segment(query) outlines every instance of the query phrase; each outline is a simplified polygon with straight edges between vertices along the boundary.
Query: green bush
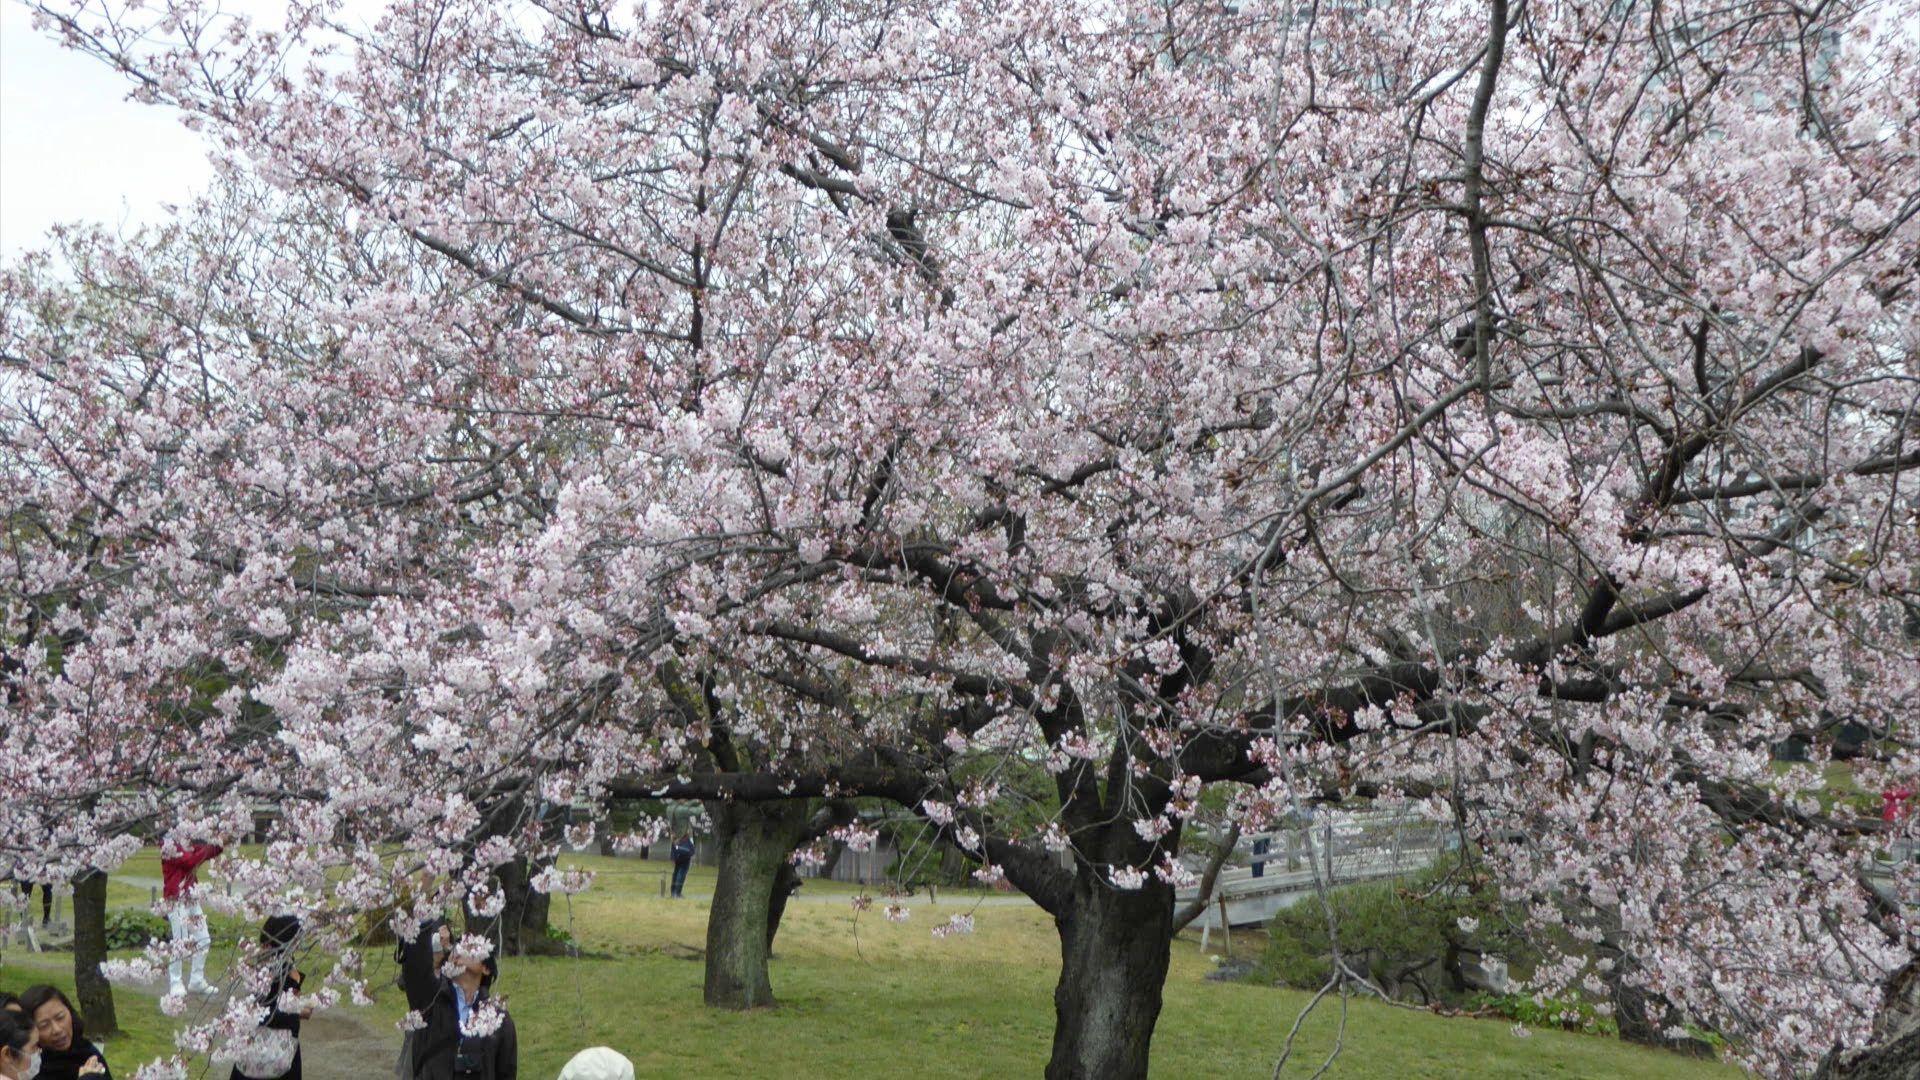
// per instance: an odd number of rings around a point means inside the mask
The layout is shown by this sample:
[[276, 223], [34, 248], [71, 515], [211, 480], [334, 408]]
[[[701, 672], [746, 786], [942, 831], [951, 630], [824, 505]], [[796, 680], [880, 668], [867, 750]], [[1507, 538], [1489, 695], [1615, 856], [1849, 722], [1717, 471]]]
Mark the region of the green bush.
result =
[[122, 909], [109, 912], [105, 921], [105, 937], [108, 950], [140, 949], [152, 942], [169, 936], [168, 922], [151, 912], [139, 909]]
[[[1457, 858], [1450, 858], [1411, 878], [1335, 888], [1327, 894], [1340, 949], [1349, 967], [1398, 1000], [1459, 1003], [1471, 992], [1461, 979], [1461, 964], [1476, 961], [1481, 954], [1498, 954], [1514, 962], [1531, 964], [1531, 955], [1493, 891], [1466, 873]], [[1317, 898], [1309, 897], [1277, 915], [1268, 926], [1269, 942], [1265, 953], [1248, 978], [1311, 991], [1327, 984], [1333, 973], [1332, 944], [1327, 913]]]
[[1517, 1021], [1530, 1027], [1557, 1027], [1569, 1030], [1613, 1036], [1618, 1035], [1618, 1025], [1613, 1017], [1600, 1015], [1591, 1003], [1579, 999], [1567, 1000], [1520, 994], [1482, 995], [1470, 999], [1469, 1006], [1477, 1011], [1485, 1011]]

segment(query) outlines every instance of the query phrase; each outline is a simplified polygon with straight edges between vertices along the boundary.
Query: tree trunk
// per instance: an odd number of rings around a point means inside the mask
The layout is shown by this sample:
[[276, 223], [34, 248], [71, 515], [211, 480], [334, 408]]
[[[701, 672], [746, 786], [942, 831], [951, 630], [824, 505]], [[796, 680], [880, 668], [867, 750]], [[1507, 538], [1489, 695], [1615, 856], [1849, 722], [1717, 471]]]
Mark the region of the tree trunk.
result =
[[706, 1005], [720, 1008], [747, 1009], [774, 1005], [768, 969], [771, 936], [772, 904], [776, 880], [803, 833], [807, 819], [806, 800], [785, 800], [765, 803], [715, 802], [707, 804], [720, 847], [715, 889], [709, 913], [704, 994]]
[[[529, 861], [521, 857], [496, 867], [493, 876], [504, 898], [504, 906], [496, 917], [477, 916], [468, 908], [463, 907], [466, 933], [487, 937], [494, 942], [499, 956], [557, 955], [566, 953], [565, 945], [548, 937], [551, 897], [531, 889]], [[522, 799], [514, 798], [497, 805], [489, 816], [485, 836], [507, 835], [525, 827], [526, 804]], [[557, 832], [560, 824], [555, 818], [538, 822], [540, 834], [550, 836]]]
[[965, 854], [956, 845], [943, 843], [938, 871], [930, 879], [930, 894], [932, 884], [936, 883], [941, 886], [954, 887], [964, 884], [970, 871], [970, 864]]
[[1920, 1027], [1913, 1027], [1891, 1040], [1845, 1055], [1831, 1054], [1814, 1075], [1815, 1080], [1907, 1080], [1920, 1076]]
[[792, 894], [801, 887], [802, 880], [790, 860], [782, 860], [771, 894], [767, 930], [767, 951], [771, 957], [774, 942], [788, 901]]
[[1711, 1057], [1713, 1048], [1702, 1040], [1686, 1036], [1676, 1038], [1667, 1034], [1664, 1018], [1672, 1010], [1666, 999], [1640, 988], [1630, 977], [1637, 969], [1637, 959], [1604, 940], [1596, 950], [1598, 955], [1614, 960], [1614, 966], [1610, 976], [1611, 994], [1619, 1036], [1622, 1040], [1698, 1057]]
[[835, 840], [829, 842], [825, 861], [821, 865], [816, 876], [822, 880], [832, 880], [838, 863], [846, 850], [846, 846], [842, 841]]
[[119, 1030], [111, 984], [101, 973], [100, 966], [108, 957], [106, 938], [107, 874], [93, 870], [74, 879], [73, 908], [74, 931], [73, 948], [76, 1005], [85, 1021], [87, 1033], [94, 1037], [117, 1034]]
[[505, 905], [497, 917], [482, 917], [465, 910], [466, 933], [484, 936], [495, 942], [501, 956], [557, 955], [565, 953], [565, 945], [548, 937], [551, 896], [531, 889], [527, 860], [516, 859], [497, 868], [495, 876], [505, 898]]
[[1084, 868], [1076, 876], [1074, 894], [1056, 923], [1062, 946], [1062, 970], [1055, 994], [1056, 1024], [1051, 1058], [1045, 1073], [1047, 1080], [1136, 1080], [1147, 1076], [1149, 1049], [1170, 961], [1174, 900], [1173, 889], [1154, 879], [1135, 892], [1118, 892]]
[[551, 894], [532, 890], [529, 886], [525, 896], [520, 932], [523, 947], [528, 955], [556, 954], [564, 951], [563, 947], [549, 935], [552, 901]]
[[1813, 1076], [1815, 1080], [1907, 1080], [1920, 1075], [1920, 962], [1909, 962], [1887, 980], [1880, 1012], [1875, 1021], [1872, 1040], [1866, 1047], [1829, 1053]]

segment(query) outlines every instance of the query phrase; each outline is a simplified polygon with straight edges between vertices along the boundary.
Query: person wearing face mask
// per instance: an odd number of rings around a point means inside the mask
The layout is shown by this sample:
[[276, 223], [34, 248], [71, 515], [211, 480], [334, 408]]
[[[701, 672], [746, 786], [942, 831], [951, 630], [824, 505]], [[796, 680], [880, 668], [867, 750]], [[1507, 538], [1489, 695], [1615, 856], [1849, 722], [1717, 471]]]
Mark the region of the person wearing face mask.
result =
[[49, 985], [38, 985], [30, 988], [21, 995], [21, 1007], [33, 1026], [41, 1056], [38, 1080], [111, 1080], [111, 1072], [101, 1051], [84, 1037], [84, 1023], [62, 991]]
[[0, 1007], [0, 1078], [7, 1080], [38, 1080], [41, 1063], [41, 1057], [32, 1025], [20, 1011]]
[[[448, 926], [437, 919], [422, 927], [416, 938], [400, 947], [401, 975], [409, 1006], [421, 1016], [425, 1026], [409, 1034], [407, 1066], [412, 1066], [408, 1080], [517, 1080], [517, 1041], [512, 1019], [490, 994], [498, 969], [492, 957], [459, 960]], [[489, 1032], [469, 1033], [485, 1013], [498, 1013], [499, 1025]]]

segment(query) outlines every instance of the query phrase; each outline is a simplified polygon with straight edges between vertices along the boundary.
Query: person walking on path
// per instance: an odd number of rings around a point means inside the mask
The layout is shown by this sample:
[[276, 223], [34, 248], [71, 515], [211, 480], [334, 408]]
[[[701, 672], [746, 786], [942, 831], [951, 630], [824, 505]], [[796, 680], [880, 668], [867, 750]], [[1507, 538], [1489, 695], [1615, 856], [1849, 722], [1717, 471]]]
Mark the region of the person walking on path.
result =
[[[168, 964], [171, 995], [179, 996], [189, 992], [212, 995], [215, 991], [205, 979], [205, 964], [211, 941], [206, 919], [198, 899], [197, 867], [224, 852], [222, 845], [201, 841], [182, 849], [176, 847], [170, 856], [162, 851], [163, 892], [173, 942], [176, 949], [190, 945], [190, 955], [184, 959], [177, 951]], [[190, 967], [190, 978], [183, 984], [183, 967]]]
[[673, 845], [670, 850], [673, 866], [671, 886], [671, 898], [682, 898], [684, 884], [688, 875], [695, 850], [694, 842], [690, 833], [685, 833]]

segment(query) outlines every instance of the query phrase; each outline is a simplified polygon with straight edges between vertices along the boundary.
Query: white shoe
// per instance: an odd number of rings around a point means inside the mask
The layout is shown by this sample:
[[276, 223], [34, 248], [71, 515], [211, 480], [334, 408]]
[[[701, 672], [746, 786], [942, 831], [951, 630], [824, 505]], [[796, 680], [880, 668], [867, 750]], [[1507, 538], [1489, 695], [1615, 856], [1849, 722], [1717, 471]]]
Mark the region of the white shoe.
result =
[[169, 992], [169, 996], [178, 997], [184, 997], [186, 993], [186, 988], [176, 982], [170, 986]]
[[208, 996], [213, 996], [218, 993], [217, 989], [205, 981], [194, 983], [190, 988], [193, 993]]

